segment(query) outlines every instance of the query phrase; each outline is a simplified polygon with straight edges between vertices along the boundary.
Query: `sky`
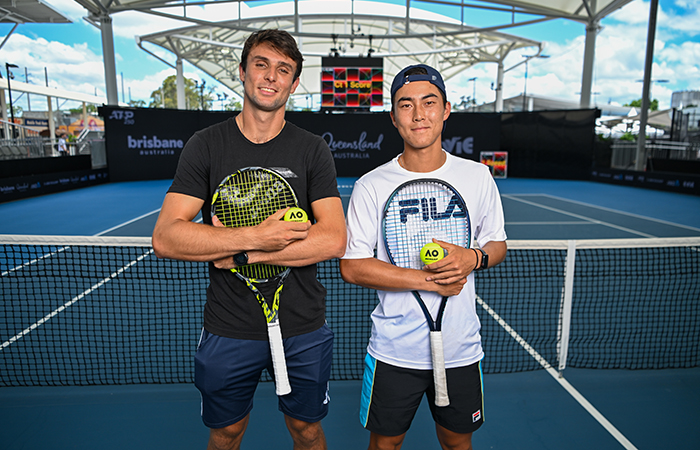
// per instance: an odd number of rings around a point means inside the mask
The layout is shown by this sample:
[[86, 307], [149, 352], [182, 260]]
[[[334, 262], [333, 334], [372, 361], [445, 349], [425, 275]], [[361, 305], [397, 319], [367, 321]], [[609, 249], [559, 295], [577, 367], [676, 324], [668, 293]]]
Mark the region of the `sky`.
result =
[[[83, 19], [88, 12], [73, 0], [43, 0], [74, 21], [70, 24], [20, 24], [0, 50], [0, 64], [11, 63], [20, 66], [14, 70], [15, 79], [45, 86], [47, 74], [49, 86], [106, 97], [100, 30]], [[644, 69], [650, 2], [635, 0], [602, 20], [602, 28], [597, 37], [592, 99], [599, 104], [622, 105], [641, 98]], [[670, 108], [672, 92], [700, 89], [700, 2], [693, 0], [659, 0], [652, 80], [651, 97], [658, 100], [660, 109]], [[544, 42], [546, 59], [535, 59], [528, 63], [527, 93], [578, 102], [581, 85], [585, 31], [585, 24], [557, 18], [543, 23], [507, 29], [506, 33]], [[183, 25], [170, 20], [136, 12], [125, 12], [113, 15], [113, 26], [119, 101], [142, 100], [148, 103], [152, 92], [158, 88], [167, 76], [175, 74], [175, 70], [137, 47], [135, 37]], [[462, 96], [475, 96], [478, 104], [495, 101], [495, 94], [490, 85], [496, 78], [496, 64], [481, 64], [472, 67], [448, 82], [449, 99], [454, 103]], [[485, 26], [509, 22], [510, 15], [470, 9], [465, 21], [469, 26]], [[525, 87], [525, 65], [507, 72], [504, 81], [504, 99], [522, 94]], [[231, 95], [230, 91], [185, 61], [185, 77], [206, 81], [207, 87], [215, 86], [214, 93]], [[412, 2], [414, 7], [459, 18], [456, 8]], [[505, 62], [506, 69], [522, 61], [522, 55], [529, 53], [525, 50], [511, 53]], [[31, 110], [46, 110], [46, 99], [36, 96], [31, 96]], [[13, 25], [2, 23], [0, 27], [0, 42], [11, 30]], [[28, 109], [26, 94], [18, 98], [13, 95], [16, 105]], [[63, 101], [58, 105], [62, 109], [79, 107], [77, 102]], [[405, 5], [405, 0], [383, 0], [390, 3]], [[173, 61], [172, 55], [163, 50], [162, 54]], [[526, 20], [532, 17], [523, 15], [515, 20]], [[250, 7], [257, 7], [261, 2], [252, 2]], [[214, 109], [220, 109], [220, 102], [215, 102]], [[0, 70], [6, 76], [4, 66]]]

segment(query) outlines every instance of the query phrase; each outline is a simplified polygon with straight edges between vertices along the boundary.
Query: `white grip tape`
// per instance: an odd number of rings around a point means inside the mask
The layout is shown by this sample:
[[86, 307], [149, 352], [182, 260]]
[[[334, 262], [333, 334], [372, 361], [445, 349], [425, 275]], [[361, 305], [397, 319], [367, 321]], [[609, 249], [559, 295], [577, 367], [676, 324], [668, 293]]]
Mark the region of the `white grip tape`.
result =
[[291, 387], [289, 382], [284, 351], [284, 347], [281, 333], [281, 329], [278, 322], [273, 323], [268, 323], [268, 335], [275, 377], [276, 391], [277, 396], [288, 395], [291, 391]]
[[435, 402], [436, 406], [441, 407], [448, 406], [450, 402], [447, 389], [446, 373], [444, 357], [442, 333], [441, 331], [431, 331], [430, 336], [431, 350], [432, 356], [433, 374], [435, 386]]

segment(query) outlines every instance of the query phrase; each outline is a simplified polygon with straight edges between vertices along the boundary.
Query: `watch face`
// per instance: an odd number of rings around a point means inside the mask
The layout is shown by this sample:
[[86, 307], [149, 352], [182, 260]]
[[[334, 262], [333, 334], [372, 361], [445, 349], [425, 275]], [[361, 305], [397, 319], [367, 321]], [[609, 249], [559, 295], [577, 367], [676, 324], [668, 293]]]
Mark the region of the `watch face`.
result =
[[242, 266], [247, 264], [248, 260], [248, 255], [244, 251], [233, 256], [234, 263], [238, 266]]

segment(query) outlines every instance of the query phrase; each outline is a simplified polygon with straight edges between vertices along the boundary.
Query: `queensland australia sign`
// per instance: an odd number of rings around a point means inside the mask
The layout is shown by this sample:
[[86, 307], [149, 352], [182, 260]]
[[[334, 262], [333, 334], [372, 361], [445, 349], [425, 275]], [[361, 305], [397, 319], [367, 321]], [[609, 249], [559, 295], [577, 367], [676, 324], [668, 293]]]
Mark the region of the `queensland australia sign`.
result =
[[[225, 120], [237, 113], [227, 112], [212, 112], [135, 108], [123, 108], [112, 106], [100, 107], [100, 115], [105, 119], [105, 129], [107, 156], [110, 181], [126, 181], [160, 179], [169, 179], [174, 176], [183, 147], [195, 132]], [[285, 119], [323, 138], [330, 149], [334, 159], [338, 177], [358, 177], [391, 160], [403, 150], [403, 142], [392, 122], [388, 112], [339, 114], [329, 113], [287, 112]], [[497, 114], [451, 114], [442, 137], [442, 145], [445, 150], [460, 157], [478, 160], [481, 151], [498, 151], [500, 142], [500, 120]]]
[[321, 137], [326, 141], [335, 159], [370, 159], [372, 150], [379, 152], [382, 148], [382, 143], [384, 139], [384, 134], [380, 132], [377, 136], [373, 136], [376, 140], [369, 140], [367, 132], [363, 130], [359, 134], [355, 140], [347, 141], [341, 139], [337, 139], [332, 131], [327, 131], [323, 133]]
[[[322, 137], [327, 143], [334, 157], [338, 176], [357, 177], [392, 159], [403, 150], [403, 141], [392, 123], [389, 113], [320, 114], [316, 113], [287, 113], [288, 120], [309, 131]], [[500, 116], [496, 114], [469, 114], [457, 113], [450, 116], [445, 130], [442, 136], [442, 145], [445, 150], [453, 155], [468, 159], [479, 160], [480, 151], [499, 151], [500, 141]]]
[[287, 120], [323, 138], [329, 146], [334, 159], [338, 176], [345, 177], [358, 177], [380, 165], [388, 161], [401, 152], [403, 146], [402, 141], [392, 123], [388, 113], [354, 113], [350, 114], [316, 113], [287, 113]]

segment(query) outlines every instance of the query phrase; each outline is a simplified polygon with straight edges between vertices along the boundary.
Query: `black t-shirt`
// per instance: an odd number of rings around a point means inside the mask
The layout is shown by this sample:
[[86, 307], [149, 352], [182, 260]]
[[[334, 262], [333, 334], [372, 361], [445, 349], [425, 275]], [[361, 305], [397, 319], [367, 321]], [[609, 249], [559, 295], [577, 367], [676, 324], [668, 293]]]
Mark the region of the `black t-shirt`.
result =
[[[174, 180], [168, 192], [184, 194], [204, 200], [202, 214], [204, 223], [211, 224], [211, 198], [222, 179], [240, 169], [248, 167], [263, 167], [277, 171], [286, 179], [296, 193], [300, 207], [308, 213], [310, 221], [314, 221], [310, 205], [317, 200], [330, 197], [339, 197], [334, 163], [330, 150], [323, 139], [288, 122], [278, 136], [263, 144], [252, 143], [241, 134], [234, 117], [197, 132], [186, 144], [181, 155]], [[210, 284], [207, 290], [207, 301], [204, 312], [204, 327], [213, 334], [238, 339], [267, 340], [267, 332], [264, 314], [254, 295], [230, 270], [218, 270], [210, 262], [209, 267]], [[316, 264], [292, 269], [284, 284], [280, 299], [279, 320], [284, 338], [313, 331], [325, 324], [325, 289], [316, 276]]]

